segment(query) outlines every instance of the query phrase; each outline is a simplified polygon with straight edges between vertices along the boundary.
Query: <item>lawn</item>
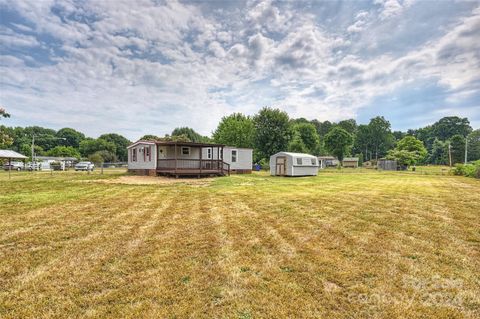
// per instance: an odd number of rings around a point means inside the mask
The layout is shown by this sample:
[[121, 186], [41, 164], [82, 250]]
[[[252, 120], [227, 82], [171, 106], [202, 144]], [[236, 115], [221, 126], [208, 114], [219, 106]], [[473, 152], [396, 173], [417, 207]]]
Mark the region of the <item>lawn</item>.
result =
[[344, 170], [321, 172], [318, 177], [288, 178], [270, 177], [263, 173], [199, 180], [171, 180], [129, 177], [120, 171], [108, 171], [105, 175], [80, 173], [12, 173], [12, 179], [3, 171], [0, 175], [0, 318], [110, 318], [114, 317], [145, 318], [460, 318], [479, 318], [480, 311], [480, 181], [463, 177], [390, 172]]

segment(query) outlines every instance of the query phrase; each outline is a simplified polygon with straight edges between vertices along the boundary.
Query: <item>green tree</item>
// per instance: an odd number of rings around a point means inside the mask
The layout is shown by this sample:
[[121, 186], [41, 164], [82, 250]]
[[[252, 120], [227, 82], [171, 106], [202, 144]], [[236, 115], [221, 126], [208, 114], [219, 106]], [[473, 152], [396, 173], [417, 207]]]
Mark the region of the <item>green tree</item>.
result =
[[304, 143], [299, 132], [294, 130], [292, 139], [289, 142], [287, 146], [287, 151], [291, 152], [302, 153], [308, 153], [309, 151], [305, 144]]
[[357, 130], [357, 124], [355, 120], [353, 119], [349, 119], [347, 120], [343, 120], [337, 123], [337, 125], [345, 130], [353, 136], [354, 136]]
[[371, 137], [370, 128], [368, 125], [363, 125], [363, 124], [358, 126], [356, 135], [354, 143], [354, 149], [356, 153], [360, 153], [363, 154], [363, 158], [365, 161], [373, 159], [372, 158], [372, 143], [370, 137]]
[[62, 128], [56, 133], [56, 137], [64, 139], [65, 140], [60, 140], [59, 143], [64, 146], [70, 146], [76, 148], [78, 148], [81, 141], [85, 139], [85, 135], [82, 133], [71, 128]]
[[213, 140], [217, 143], [223, 144], [236, 147], [253, 148], [254, 144], [255, 131], [255, 127], [253, 119], [240, 113], [234, 113], [230, 115], [223, 117], [220, 122], [218, 126], [213, 134]]
[[440, 165], [444, 165], [448, 164], [449, 159], [448, 158], [448, 146], [447, 142], [442, 141], [438, 139], [435, 139], [432, 146], [432, 150], [430, 153], [428, 161], [431, 164]]
[[49, 156], [60, 157], [74, 157], [78, 159], [81, 157], [79, 151], [75, 148], [71, 146], [56, 146], [48, 151], [46, 154]]
[[291, 135], [289, 124], [289, 118], [287, 113], [278, 109], [268, 108], [270, 107], [264, 107], [254, 116], [255, 134], [254, 143], [258, 153], [259, 158], [256, 160], [265, 159], [278, 152], [283, 151], [287, 148]]
[[138, 140], [151, 141], [155, 141], [160, 140], [160, 137], [159, 137], [155, 135], [148, 135], [148, 134], [143, 136]]
[[113, 154], [117, 153], [116, 152], [116, 145], [103, 139], [97, 139], [87, 138], [81, 142], [79, 146], [79, 150], [82, 156], [87, 157], [98, 151], [107, 151]]
[[318, 134], [314, 125], [308, 122], [300, 122], [302, 123], [297, 123], [292, 126], [291, 129], [293, 137], [289, 144], [289, 150], [293, 152], [292, 145], [297, 145], [296, 148], [300, 145], [298, 139], [302, 142], [303, 147], [304, 147], [302, 152], [318, 155], [319, 147], [320, 140]]
[[325, 146], [328, 151], [335, 156], [341, 161], [345, 155], [349, 154], [350, 151], [353, 145], [353, 136], [345, 130], [338, 126], [335, 126], [325, 137]]
[[101, 139], [111, 143], [115, 145], [115, 154], [117, 159], [121, 161], [126, 161], [128, 160], [128, 156], [127, 147], [131, 142], [126, 138], [121, 135], [114, 133], [110, 133], [108, 134], [104, 134], [99, 137], [99, 139]]
[[398, 163], [402, 165], [414, 165], [422, 160], [426, 157], [428, 153], [422, 141], [419, 140], [413, 136], [407, 136], [398, 142], [396, 147], [388, 152], [387, 158], [397, 160]]
[[433, 132], [435, 137], [443, 141], [447, 140], [451, 138], [455, 135], [460, 135], [466, 137], [472, 130], [469, 120], [466, 118], [462, 118], [455, 116], [445, 117], [441, 119], [432, 125]]
[[96, 164], [97, 166], [102, 163], [116, 162], [117, 160], [115, 153], [105, 150], [100, 150], [88, 156], [89, 161], [90, 161]]
[[378, 116], [372, 119], [371, 119], [368, 125], [369, 127], [369, 138], [373, 153], [375, 154], [375, 159], [377, 159], [385, 154], [393, 145], [394, 140], [393, 135], [390, 128], [390, 122], [386, 120], [383, 116]]
[[177, 136], [186, 135], [191, 142], [197, 142], [201, 143], [205, 142], [209, 142], [209, 138], [201, 135], [191, 128], [187, 127], [178, 127], [180, 128], [175, 128], [172, 132], [171, 137]]
[[458, 163], [462, 163], [464, 162], [465, 154], [465, 137], [459, 134], [456, 134], [449, 139], [451, 155], [452, 157], [452, 164]]
[[468, 143], [467, 147], [468, 155], [468, 161], [471, 161], [480, 160], [480, 129], [477, 129], [468, 135]]
[[[13, 144], [13, 138], [7, 133], [7, 129], [4, 125], [0, 126], [0, 148], [4, 148], [8, 147]], [[5, 109], [0, 107], [0, 119], [2, 118], [6, 118], [10, 117], [10, 114], [7, 113]]]

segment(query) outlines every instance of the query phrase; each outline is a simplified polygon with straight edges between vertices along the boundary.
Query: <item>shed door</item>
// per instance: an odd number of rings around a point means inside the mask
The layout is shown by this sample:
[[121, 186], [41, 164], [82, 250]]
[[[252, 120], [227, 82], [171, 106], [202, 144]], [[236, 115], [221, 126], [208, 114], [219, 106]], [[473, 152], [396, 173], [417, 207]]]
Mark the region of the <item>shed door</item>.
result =
[[276, 160], [276, 175], [283, 176], [285, 175], [286, 165], [286, 157], [277, 157]]
[[159, 146], [158, 149], [158, 159], [165, 159], [167, 156], [167, 150], [166, 146]]

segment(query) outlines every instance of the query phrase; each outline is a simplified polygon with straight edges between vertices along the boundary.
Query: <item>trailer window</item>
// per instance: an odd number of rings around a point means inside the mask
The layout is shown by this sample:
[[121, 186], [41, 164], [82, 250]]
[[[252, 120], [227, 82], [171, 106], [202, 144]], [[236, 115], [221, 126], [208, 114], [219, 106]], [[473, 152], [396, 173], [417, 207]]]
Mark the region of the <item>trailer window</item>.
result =
[[297, 165], [302, 165], [302, 158], [296, 158], [296, 161]]
[[314, 165], [316, 165], [316, 161], [313, 157], [311, 160], [311, 164]]
[[181, 150], [181, 154], [184, 155], [190, 155], [190, 147], [182, 147]]
[[136, 148], [132, 148], [132, 152], [131, 157], [132, 155], [132, 161], [135, 161], [133, 162], [137, 161], [137, 155]]
[[232, 163], [238, 162], [237, 161], [237, 150], [232, 150], [232, 154], [231, 152], [232, 158]]

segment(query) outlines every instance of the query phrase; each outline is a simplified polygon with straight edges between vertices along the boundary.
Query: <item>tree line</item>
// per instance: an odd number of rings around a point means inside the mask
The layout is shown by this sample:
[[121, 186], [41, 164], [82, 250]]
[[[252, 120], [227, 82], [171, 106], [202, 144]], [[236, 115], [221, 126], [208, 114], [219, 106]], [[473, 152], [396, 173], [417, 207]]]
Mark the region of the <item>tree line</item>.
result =
[[[473, 130], [468, 119], [455, 116], [445, 117], [432, 124], [422, 128], [405, 131], [392, 131], [390, 122], [381, 116], [374, 117], [366, 124], [358, 124], [353, 118], [336, 122], [312, 120], [301, 118], [290, 118], [286, 112], [276, 108], [265, 107], [253, 116], [236, 113], [223, 117], [210, 137], [201, 135], [191, 128], [187, 127], [176, 128], [167, 136], [145, 135], [139, 139], [146, 140], [163, 140], [205, 142], [213, 142], [241, 148], [254, 148], [254, 162], [267, 164], [270, 156], [280, 151], [285, 151], [307, 153], [319, 156], [332, 155], [342, 160], [345, 156], [358, 156], [361, 162], [385, 157], [395, 159], [406, 165], [419, 164], [439, 164], [460, 163], [464, 161], [465, 146], [468, 148], [468, 161], [480, 159], [480, 129]], [[96, 138], [87, 137], [82, 133], [71, 128], [63, 128], [57, 131], [37, 126], [25, 127], [12, 127], [0, 126], [0, 148], [9, 148], [28, 156], [31, 154], [32, 136], [35, 136], [35, 151], [36, 155], [63, 156], [82, 158], [88, 158], [95, 162], [127, 161], [127, 146], [131, 143], [127, 138], [115, 133], [104, 134]], [[0, 118], [10, 116], [5, 110], [0, 108]]]

